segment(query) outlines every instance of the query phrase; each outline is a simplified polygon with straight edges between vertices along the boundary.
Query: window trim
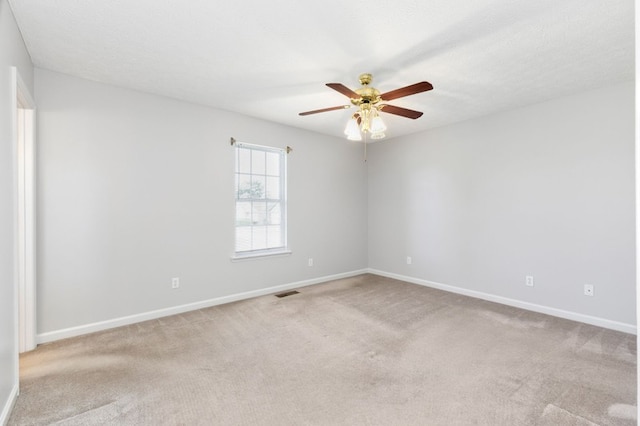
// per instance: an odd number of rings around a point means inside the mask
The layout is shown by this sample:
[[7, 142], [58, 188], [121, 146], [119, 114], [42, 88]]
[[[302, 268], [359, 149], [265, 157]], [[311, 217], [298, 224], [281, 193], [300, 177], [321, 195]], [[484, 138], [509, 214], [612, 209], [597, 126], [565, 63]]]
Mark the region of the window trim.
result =
[[288, 245], [288, 217], [287, 212], [288, 208], [287, 191], [287, 156], [289, 148], [286, 149], [262, 145], [238, 142], [232, 139], [232, 145], [234, 145], [234, 185], [237, 185], [238, 176], [240, 173], [238, 167], [238, 150], [242, 148], [247, 148], [251, 150], [258, 150], [264, 152], [273, 152], [277, 153], [281, 156], [280, 173], [280, 197], [281, 219], [280, 223], [283, 229], [281, 236], [284, 245], [277, 247], [237, 251], [237, 228], [238, 190], [237, 186], [234, 189], [234, 233], [232, 261], [240, 261], [263, 258], [285, 256], [290, 255], [291, 251]]
[[235, 262], [265, 258], [278, 257], [283, 257], [291, 255], [292, 252], [288, 247], [277, 252], [276, 249], [271, 249], [257, 250], [242, 252], [238, 252], [231, 256], [231, 260]]

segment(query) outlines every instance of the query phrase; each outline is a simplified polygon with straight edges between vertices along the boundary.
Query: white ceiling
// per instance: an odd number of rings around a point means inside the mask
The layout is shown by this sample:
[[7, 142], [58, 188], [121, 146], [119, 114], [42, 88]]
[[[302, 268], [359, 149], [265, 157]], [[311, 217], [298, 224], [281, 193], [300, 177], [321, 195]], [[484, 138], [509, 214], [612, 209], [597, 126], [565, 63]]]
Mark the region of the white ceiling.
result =
[[323, 85], [328, 82], [340, 82], [353, 89], [359, 88], [358, 75], [367, 71], [374, 76], [373, 86], [384, 92], [425, 80], [431, 82], [435, 90], [392, 101], [391, 104], [425, 112], [421, 118], [413, 120], [385, 114], [388, 138], [403, 135], [634, 78], [634, 0], [327, 0], [310, 2], [298, 0], [247, 1], [175, 0], [121, 0], [99, 1], [63, 0], [9, 0], [35, 66], [93, 80], [189, 101], [339, 137], [351, 112], [345, 109], [300, 118], [298, 112], [346, 104], [347, 98]]

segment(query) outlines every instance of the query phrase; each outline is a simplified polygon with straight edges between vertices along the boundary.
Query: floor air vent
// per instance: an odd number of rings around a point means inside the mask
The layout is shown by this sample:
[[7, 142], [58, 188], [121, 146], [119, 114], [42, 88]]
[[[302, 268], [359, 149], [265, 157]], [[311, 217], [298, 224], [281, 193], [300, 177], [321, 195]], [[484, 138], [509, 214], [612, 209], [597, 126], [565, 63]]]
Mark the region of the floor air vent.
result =
[[295, 290], [291, 290], [293, 291], [289, 291], [281, 293], [275, 295], [276, 297], [281, 298], [293, 295], [295, 294], [299, 294], [299, 292]]

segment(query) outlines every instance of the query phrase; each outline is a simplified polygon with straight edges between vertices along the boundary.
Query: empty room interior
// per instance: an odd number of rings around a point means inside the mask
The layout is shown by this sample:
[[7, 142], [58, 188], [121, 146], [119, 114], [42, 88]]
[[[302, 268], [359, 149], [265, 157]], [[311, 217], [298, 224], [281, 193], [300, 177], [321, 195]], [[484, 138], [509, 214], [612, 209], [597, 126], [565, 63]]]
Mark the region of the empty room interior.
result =
[[17, 425], [632, 425], [637, 423], [635, 7], [634, 0], [444, 1], [267, 2], [0, 0], [0, 424]]

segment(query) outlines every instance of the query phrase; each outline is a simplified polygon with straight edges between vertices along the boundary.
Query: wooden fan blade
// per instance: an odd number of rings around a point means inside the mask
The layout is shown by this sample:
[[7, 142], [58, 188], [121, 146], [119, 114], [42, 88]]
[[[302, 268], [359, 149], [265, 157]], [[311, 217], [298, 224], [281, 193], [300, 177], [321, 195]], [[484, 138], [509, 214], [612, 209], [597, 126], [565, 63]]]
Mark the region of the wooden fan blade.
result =
[[416, 119], [422, 116], [424, 114], [421, 112], [404, 108], [386, 104], [380, 106], [379, 109], [382, 112], [388, 113], [401, 116], [412, 119]]
[[316, 110], [308, 111], [299, 113], [300, 116], [304, 116], [319, 113], [325, 112], [342, 109], [346, 109], [350, 108], [350, 105], [342, 105], [344, 106], [339, 106], [327, 108]]
[[386, 101], [395, 99], [419, 93], [431, 90], [434, 88], [429, 82], [424, 81], [415, 84], [394, 90], [385, 93], [380, 96], [382, 100]]
[[359, 99], [361, 96], [347, 87], [343, 85], [340, 83], [327, 83], [326, 85], [331, 88], [352, 99]]

